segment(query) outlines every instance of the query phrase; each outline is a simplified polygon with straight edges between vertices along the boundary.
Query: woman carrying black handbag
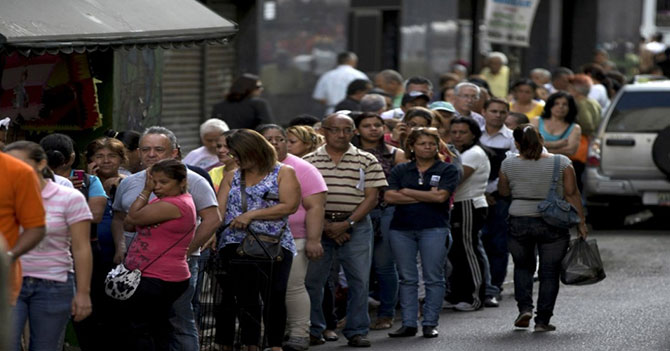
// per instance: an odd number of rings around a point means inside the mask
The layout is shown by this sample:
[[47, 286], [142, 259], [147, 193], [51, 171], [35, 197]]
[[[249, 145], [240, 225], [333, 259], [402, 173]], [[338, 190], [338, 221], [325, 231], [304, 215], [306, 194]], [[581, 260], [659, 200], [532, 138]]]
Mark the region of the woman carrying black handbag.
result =
[[[225, 176], [218, 194], [219, 207], [227, 227], [223, 232], [218, 247], [222, 259], [228, 261], [236, 284], [234, 288], [238, 307], [241, 332], [241, 342], [250, 351], [257, 351], [261, 345], [260, 336], [261, 305], [258, 296], [263, 298], [263, 318], [267, 339], [267, 346], [275, 350], [281, 350], [286, 320], [285, 296], [292, 259], [296, 252], [294, 240], [287, 223], [289, 215], [296, 211], [300, 202], [300, 186], [293, 168], [279, 163], [273, 146], [260, 134], [251, 130], [241, 129], [234, 131], [226, 137], [229, 154], [238, 163], [239, 169]], [[224, 350], [232, 350], [234, 340], [228, 336], [225, 341], [217, 337], [217, 341], [222, 342]], [[273, 249], [273, 238], [277, 239], [281, 247], [278, 260]], [[265, 246], [259, 251], [254, 251], [252, 241], [260, 239]], [[229, 336], [235, 335], [229, 331], [216, 331]]]
[[559, 276], [561, 269], [561, 262], [566, 253], [570, 238], [569, 229], [552, 225], [546, 222], [541, 215], [537, 205], [546, 198], [552, 183], [554, 172], [555, 157], [559, 158], [558, 164], [560, 169], [556, 191], [558, 196], [562, 197], [577, 209], [578, 215], [581, 220], [577, 227], [579, 236], [586, 239], [587, 231], [581, 201], [581, 196], [577, 186], [575, 173], [570, 161], [566, 156], [543, 153], [543, 139], [536, 128], [529, 124], [523, 124], [515, 128], [513, 134], [516, 146], [520, 153], [515, 157], [508, 157], [502, 162], [498, 187], [500, 195], [513, 197], [510, 209], [508, 246], [514, 262], [514, 279], [515, 293], [519, 314], [514, 323], [515, 327], [523, 328], [528, 327], [534, 307], [532, 298], [533, 276], [536, 266], [536, 248], [539, 255], [540, 263], [538, 272], [540, 281], [534, 332], [554, 331], [556, 327], [548, 323], [552, 316], [559, 288]]

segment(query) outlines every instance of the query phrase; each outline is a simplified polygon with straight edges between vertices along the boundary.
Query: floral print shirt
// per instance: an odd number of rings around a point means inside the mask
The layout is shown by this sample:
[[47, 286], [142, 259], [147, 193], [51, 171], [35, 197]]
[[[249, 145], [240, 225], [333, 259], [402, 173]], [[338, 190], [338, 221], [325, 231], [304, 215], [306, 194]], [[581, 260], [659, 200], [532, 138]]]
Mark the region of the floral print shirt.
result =
[[[278, 176], [279, 170], [282, 165], [278, 164], [271, 172], [258, 183], [252, 186], [246, 186], [245, 190], [247, 194], [247, 211], [271, 207], [279, 203], [278, 197], [279, 191]], [[252, 220], [249, 226], [255, 233], [263, 233], [268, 235], [279, 236], [283, 230], [284, 233], [281, 242], [282, 247], [290, 251], [295, 255], [297, 252], [292, 234], [288, 225], [288, 216], [280, 219], [270, 220]], [[242, 207], [240, 181], [241, 173], [239, 169], [235, 171], [227, 201], [227, 206], [224, 221], [226, 225], [230, 224], [232, 220], [242, 214]], [[219, 249], [229, 244], [240, 244], [247, 234], [246, 230], [234, 229], [228, 226], [223, 232], [222, 239], [219, 245]]]

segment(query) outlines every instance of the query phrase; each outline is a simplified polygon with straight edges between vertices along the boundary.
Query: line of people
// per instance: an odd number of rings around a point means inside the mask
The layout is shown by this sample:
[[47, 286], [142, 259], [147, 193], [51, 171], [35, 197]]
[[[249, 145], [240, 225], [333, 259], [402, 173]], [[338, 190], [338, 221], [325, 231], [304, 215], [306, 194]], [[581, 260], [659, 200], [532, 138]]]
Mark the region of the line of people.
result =
[[[263, 347], [302, 350], [337, 339], [337, 318], [344, 321], [342, 332], [351, 347], [369, 347], [368, 330], [392, 328], [398, 302], [402, 312], [402, 325], [391, 337], [415, 336], [420, 318], [424, 337], [436, 337], [441, 308], [469, 311], [498, 306], [510, 251], [515, 263], [515, 295], [520, 311], [514, 326], [527, 328], [533, 308], [531, 297], [536, 245], [540, 256], [540, 300], [537, 307], [536, 332], [553, 330], [550, 320], [558, 289], [557, 264], [567, 248], [568, 231], [542, 227], [535, 206], [546, 195], [553, 163], [551, 153], [574, 156], [582, 145], [585, 129], [593, 132], [600, 114], [587, 97], [592, 82], [585, 74], [569, 77], [568, 92], [556, 91], [544, 102], [523, 100], [534, 91], [533, 83], [526, 80], [512, 86], [517, 98], [513, 103], [493, 96], [481, 81], [455, 82], [450, 101], [433, 100], [433, 83], [419, 76], [406, 80], [399, 100], [383, 91], [383, 84], [399, 79], [397, 72], [384, 71], [378, 80], [380, 90], [361, 94], [357, 87], [369, 91], [369, 85], [357, 82], [352, 89], [358, 111], [338, 111], [321, 120], [303, 116], [286, 130], [276, 124], [233, 130], [217, 118], [206, 121], [199, 130], [203, 146], [182, 157], [175, 133], [158, 125], [139, 132], [112, 133], [86, 146], [86, 172], [79, 171], [76, 149], [70, 137], [56, 132], [36, 143], [16, 141], [4, 150], [32, 166], [36, 173], [47, 215], [46, 236], [32, 252], [25, 244], [11, 251], [23, 263], [23, 282], [14, 316], [14, 349], [18, 350], [27, 318], [30, 323], [30, 344], [59, 348], [70, 314], [82, 349], [199, 350], [199, 305], [205, 264], [215, 259], [222, 272], [213, 277], [225, 295], [217, 302], [215, 340], [222, 350], [234, 350], [238, 318], [241, 343], [251, 351]], [[122, 262], [130, 269], [142, 270], [140, 285], [129, 300], [117, 301], [104, 294], [104, 278], [111, 268]], [[582, 215], [578, 233], [586, 237], [579, 191], [579, 158], [561, 157], [559, 189]], [[251, 231], [276, 238], [284, 259], [270, 264], [243, 255], [243, 243]], [[376, 319], [371, 322], [367, 307], [370, 295], [380, 301]], [[533, 186], [518, 181], [531, 169], [538, 174]], [[336, 297], [345, 291], [346, 303], [335, 313]], [[40, 303], [60, 310], [49, 315]], [[265, 324], [265, 337], [261, 338], [260, 320]], [[576, 101], [588, 101], [584, 109]]]

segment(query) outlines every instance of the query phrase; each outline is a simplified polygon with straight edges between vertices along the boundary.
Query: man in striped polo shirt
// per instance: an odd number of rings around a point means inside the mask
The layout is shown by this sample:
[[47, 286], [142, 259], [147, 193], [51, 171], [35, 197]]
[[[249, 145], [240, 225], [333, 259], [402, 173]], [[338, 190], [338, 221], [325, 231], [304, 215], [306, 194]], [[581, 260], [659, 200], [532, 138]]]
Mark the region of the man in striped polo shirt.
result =
[[341, 114], [331, 114], [322, 121], [326, 145], [303, 157], [320, 171], [328, 187], [326, 206], [326, 221], [322, 238], [324, 256], [320, 260], [310, 262], [305, 282], [311, 301], [311, 339], [321, 340], [326, 324], [322, 308], [323, 288], [329, 274], [334, 256], [337, 255], [348, 282], [348, 300], [346, 322], [343, 334], [349, 340], [348, 345], [356, 347], [369, 347], [370, 343], [367, 337], [370, 321], [367, 307], [373, 238], [373, 231], [368, 213], [376, 206], [378, 189], [388, 185], [382, 169], [375, 156], [356, 148], [350, 143], [355, 129], [354, 121], [348, 116]]

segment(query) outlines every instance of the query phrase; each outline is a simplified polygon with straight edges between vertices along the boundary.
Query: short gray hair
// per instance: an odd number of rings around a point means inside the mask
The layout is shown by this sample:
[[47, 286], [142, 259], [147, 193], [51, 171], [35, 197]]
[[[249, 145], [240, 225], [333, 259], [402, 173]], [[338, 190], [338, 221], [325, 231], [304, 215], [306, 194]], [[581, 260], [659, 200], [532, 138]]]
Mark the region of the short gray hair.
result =
[[363, 96], [360, 102], [360, 106], [361, 112], [377, 112], [382, 109], [386, 108], [386, 100], [382, 95], [378, 94], [367, 94]]
[[475, 84], [468, 82], [461, 82], [454, 87], [454, 95], [458, 95], [461, 89], [469, 87], [475, 89], [477, 96], [478, 99], [479, 97], [481, 92], [480, 87]]
[[496, 51], [492, 51], [494, 52], [490, 52], [487, 56], [487, 59], [497, 58], [500, 59], [503, 65], [507, 65], [508, 63], [508, 59], [506, 55], [504, 53]]
[[542, 68], [536, 68], [532, 70], [531, 70], [530, 74], [538, 74], [545, 78], [550, 79], [551, 79], [551, 74], [549, 70]]
[[223, 121], [217, 118], [211, 118], [202, 123], [200, 127], [200, 137], [202, 138], [206, 134], [212, 132], [220, 132], [220, 135], [229, 130], [228, 125]]
[[143, 132], [142, 137], [143, 137], [149, 134], [157, 134], [166, 136], [169, 140], [172, 148], [174, 149], [178, 149], [178, 144], [177, 139], [174, 133], [170, 130], [164, 127], [158, 126], [153, 126], [149, 127]]

